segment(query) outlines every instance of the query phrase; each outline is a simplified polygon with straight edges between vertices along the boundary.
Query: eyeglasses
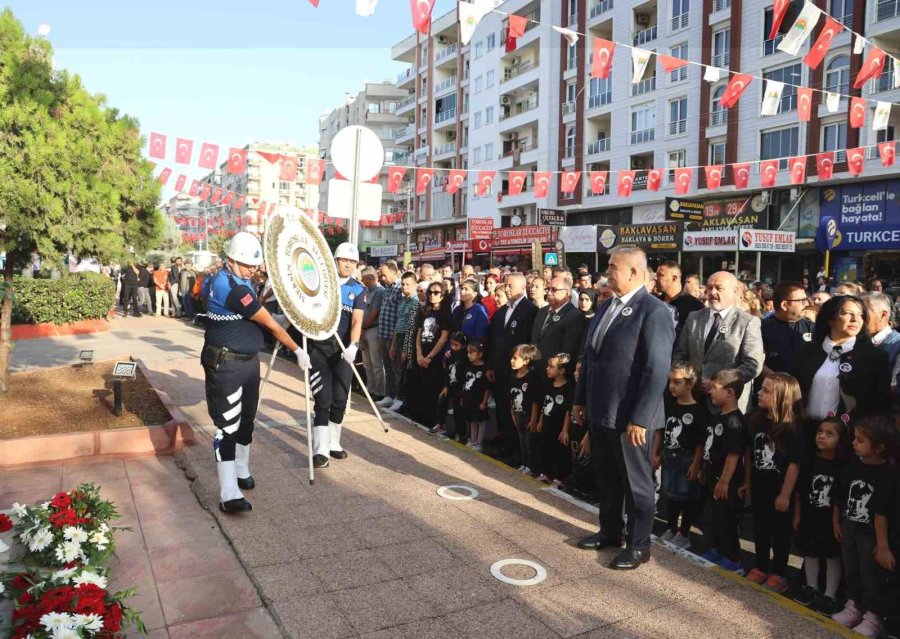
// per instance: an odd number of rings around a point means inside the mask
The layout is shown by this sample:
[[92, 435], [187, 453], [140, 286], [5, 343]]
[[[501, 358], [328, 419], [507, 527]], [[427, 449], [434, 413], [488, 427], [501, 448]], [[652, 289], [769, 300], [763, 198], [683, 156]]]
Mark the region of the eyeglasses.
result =
[[561, 288], [551, 287], [547, 289], [547, 290], [552, 293], [561, 292], [568, 292], [569, 289], [565, 288]]
[[807, 298], [801, 298], [797, 299], [793, 299], [783, 300], [789, 303], [805, 303], [807, 300]]
[[432, 290], [427, 293], [432, 296], [436, 296], [443, 295], [443, 292], [439, 290]]

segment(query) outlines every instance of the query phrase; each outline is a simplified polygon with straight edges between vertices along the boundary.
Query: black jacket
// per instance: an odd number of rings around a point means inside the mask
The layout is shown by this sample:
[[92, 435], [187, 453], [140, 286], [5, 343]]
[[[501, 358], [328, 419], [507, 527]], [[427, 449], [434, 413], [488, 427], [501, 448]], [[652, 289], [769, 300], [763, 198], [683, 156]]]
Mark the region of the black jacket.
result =
[[532, 329], [537, 311], [535, 306], [526, 296], [517, 305], [510, 318], [509, 322], [505, 323], [505, 317], [508, 308], [508, 304], [497, 309], [490, 321], [487, 344], [487, 365], [489, 370], [493, 370], [498, 378], [506, 379], [511, 376], [510, 360], [513, 349], [520, 344], [530, 343]]
[[540, 359], [534, 363], [533, 368], [543, 380], [546, 375], [546, 363], [547, 359], [560, 353], [567, 353], [571, 355], [570, 364], [567, 368], [570, 378], [574, 370], [575, 363], [580, 356], [584, 330], [587, 322], [583, 313], [569, 302], [561, 307], [556, 315], [559, 319], [555, 321], [551, 318], [544, 327], [545, 320], [553, 311], [548, 305], [537, 311], [532, 330], [530, 342], [537, 347], [540, 353]]

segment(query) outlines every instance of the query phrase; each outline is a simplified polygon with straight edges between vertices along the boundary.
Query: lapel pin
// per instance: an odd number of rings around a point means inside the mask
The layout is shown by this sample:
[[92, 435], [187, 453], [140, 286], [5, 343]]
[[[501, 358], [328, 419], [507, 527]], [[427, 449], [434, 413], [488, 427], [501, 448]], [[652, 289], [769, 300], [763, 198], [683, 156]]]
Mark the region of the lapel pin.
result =
[[719, 333], [724, 334], [728, 333], [728, 328], [725, 326], [720, 326], [719, 331]]
[[517, 324], [517, 322], [518, 321], [514, 320], [510, 323], [511, 328], [516, 328]]
[[553, 318], [553, 322], [557, 322], [560, 321], [560, 316], [558, 315], [554, 315]]
[[839, 368], [841, 372], [848, 373], [852, 371], [852, 367], [851, 364], [847, 363], [842, 363], [839, 367]]
[[627, 317], [631, 315], [633, 311], [634, 310], [630, 307], [625, 307], [622, 311], [621, 313], [623, 317]]

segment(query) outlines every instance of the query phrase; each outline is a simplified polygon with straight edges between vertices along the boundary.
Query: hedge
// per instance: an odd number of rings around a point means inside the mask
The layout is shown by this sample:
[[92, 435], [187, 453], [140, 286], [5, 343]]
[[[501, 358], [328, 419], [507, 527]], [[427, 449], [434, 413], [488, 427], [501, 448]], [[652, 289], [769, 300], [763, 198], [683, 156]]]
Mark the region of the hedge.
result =
[[115, 283], [108, 277], [94, 273], [80, 273], [54, 280], [49, 279], [13, 278], [13, 323], [34, 324], [43, 323], [64, 324], [84, 320], [105, 318], [115, 303]]

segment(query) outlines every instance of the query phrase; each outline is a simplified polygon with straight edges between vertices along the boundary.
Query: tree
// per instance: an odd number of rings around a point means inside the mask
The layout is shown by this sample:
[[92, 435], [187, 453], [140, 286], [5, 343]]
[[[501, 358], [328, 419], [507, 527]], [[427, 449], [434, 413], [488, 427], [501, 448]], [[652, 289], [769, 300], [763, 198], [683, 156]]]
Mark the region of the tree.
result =
[[124, 259], [129, 251], [141, 251], [158, 244], [163, 228], [162, 217], [156, 206], [161, 188], [152, 176], [152, 165], [141, 157], [141, 141], [137, 120], [107, 107], [104, 96], [87, 93], [78, 76], [52, 69], [52, 49], [45, 39], [29, 37], [8, 8], [0, 14], [0, 230], [0, 252], [7, 252], [0, 296], [0, 395], [8, 391], [13, 283], [13, 275], [30, 262], [30, 254], [36, 250], [45, 262], [57, 261], [70, 251], [79, 256], [92, 255], [105, 262], [113, 258]]
[[343, 227], [339, 227], [335, 225], [326, 225], [322, 230], [326, 241], [332, 253], [335, 251], [337, 246], [342, 243], [348, 241], [348, 231]]
[[165, 215], [164, 220], [163, 238], [158, 248], [171, 252], [176, 250], [181, 245], [182, 239], [182, 235], [177, 223], [170, 217]]

